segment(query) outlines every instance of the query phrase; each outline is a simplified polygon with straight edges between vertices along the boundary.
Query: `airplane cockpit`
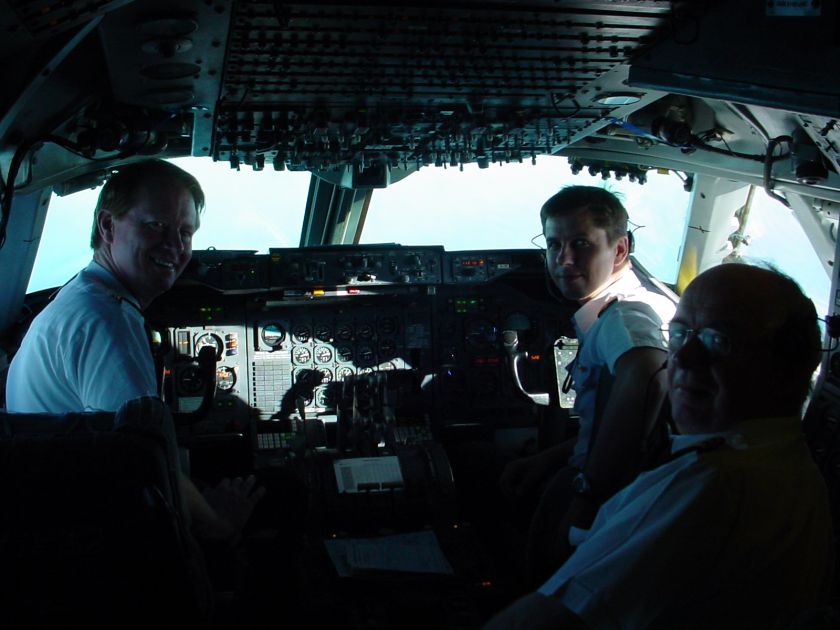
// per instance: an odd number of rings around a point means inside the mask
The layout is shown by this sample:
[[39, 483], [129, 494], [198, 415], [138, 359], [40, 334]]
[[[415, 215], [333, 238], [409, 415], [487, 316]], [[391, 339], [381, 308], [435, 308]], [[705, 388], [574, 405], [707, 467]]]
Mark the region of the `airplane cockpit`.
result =
[[[838, 492], [840, 385], [835, 262], [840, 191], [840, 84], [833, 80], [840, 15], [834, 3], [789, 1], [539, 0], [528, 2], [274, 2], [255, 0], [4, 0], [1, 4], [0, 221], [0, 383], [31, 321], [78, 269], [47, 254], [87, 244], [94, 201], [84, 208], [80, 241], [71, 245], [63, 228], [45, 237], [62, 204], [99, 188], [119, 166], [153, 158], [217, 169], [194, 171], [203, 186], [223, 169], [232, 200], [258, 181], [274, 198], [265, 208], [224, 208], [209, 195], [204, 221], [254, 238], [229, 246], [206, 240], [173, 287], [145, 309], [162, 400], [174, 421], [181, 459], [205, 483], [250, 474], [280, 481], [269, 510], [290, 541], [244, 586], [226, 564], [233, 587], [258, 593], [260, 622], [293, 620], [316, 627], [383, 628], [478, 628], [517, 593], [496, 486], [504, 463], [575, 434], [574, 393], [563, 381], [578, 348], [571, 317], [577, 307], [550, 284], [539, 242], [539, 203], [568, 182], [623, 190], [632, 220], [644, 223], [631, 254], [635, 273], [647, 288], [675, 302], [690, 280], [713, 265], [752, 256], [751, 234], [766, 233], [770, 256], [782, 252], [826, 321], [825, 351], [804, 422], [831, 492]], [[305, 205], [293, 223], [281, 214], [288, 176], [304, 177]], [[384, 206], [386, 195], [420, 180], [418, 207]], [[770, 203], [800, 235], [770, 219], [758, 227], [751, 208]], [[525, 200], [490, 215], [501, 171], [508, 193]], [[442, 242], [449, 222], [459, 234], [484, 233], [481, 245]], [[386, 212], [400, 235], [370, 228]], [[521, 174], [539, 164], [552, 167], [540, 180]], [[43, 287], [30, 284], [39, 266], [52, 274]], [[269, 546], [258, 531], [251, 543], [257, 556]], [[279, 224], [290, 239], [264, 244]], [[653, 254], [673, 250], [664, 273]], [[453, 203], [450, 186], [470, 191]], [[660, 187], [666, 177], [682, 203]], [[432, 177], [446, 172], [446, 187]]]

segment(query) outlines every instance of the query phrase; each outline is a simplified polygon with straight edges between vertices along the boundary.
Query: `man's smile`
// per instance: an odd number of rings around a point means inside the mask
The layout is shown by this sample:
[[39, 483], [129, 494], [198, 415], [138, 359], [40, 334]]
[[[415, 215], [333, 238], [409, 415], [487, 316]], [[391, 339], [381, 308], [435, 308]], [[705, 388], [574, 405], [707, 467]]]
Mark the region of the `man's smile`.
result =
[[176, 268], [176, 263], [162, 259], [153, 257], [151, 259], [154, 264], [158, 266], [173, 270]]

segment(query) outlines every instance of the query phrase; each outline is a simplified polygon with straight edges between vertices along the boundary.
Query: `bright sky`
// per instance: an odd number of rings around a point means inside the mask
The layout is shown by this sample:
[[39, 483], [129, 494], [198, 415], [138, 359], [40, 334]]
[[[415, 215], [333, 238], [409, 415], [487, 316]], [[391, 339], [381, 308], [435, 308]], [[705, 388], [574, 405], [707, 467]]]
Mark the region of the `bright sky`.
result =
[[[492, 165], [487, 170], [466, 164], [463, 173], [457, 168], [426, 167], [385, 189], [375, 190], [362, 238], [363, 243], [395, 242], [405, 245], [442, 245], [448, 250], [535, 247], [531, 239], [540, 233], [539, 210], [544, 200], [568, 184], [605, 185], [620, 196], [636, 226], [636, 257], [653, 274], [667, 283], [675, 280], [685, 228], [688, 196], [678, 176], [651, 173], [646, 185], [591, 176], [585, 172], [573, 177], [565, 157], [538, 156], [536, 163]], [[206, 192], [207, 204], [193, 248], [242, 249], [266, 252], [269, 247], [297, 247], [310, 178], [309, 172], [231, 170], [227, 163], [214, 162], [209, 158], [185, 158], [172, 161], [194, 174]], [[791, 212], [759, 191], [755, 196], [748, 232], [753, 237], [745, 255], [771, 261], [798, 280], [816, 303], [819, 312], [825, 313], [830, 282]], [[61, 285], [90, 260], [89, 231], [98, 190], [87, 190], [62, 198], [53, 198], [28, 291]]]

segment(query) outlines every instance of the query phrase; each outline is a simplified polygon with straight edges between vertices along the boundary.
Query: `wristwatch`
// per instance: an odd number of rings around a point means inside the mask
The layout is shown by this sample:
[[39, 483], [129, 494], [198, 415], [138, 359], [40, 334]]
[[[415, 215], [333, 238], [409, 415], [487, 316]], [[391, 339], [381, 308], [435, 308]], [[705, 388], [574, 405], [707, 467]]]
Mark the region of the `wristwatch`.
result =
[[579, 471], [572, 479], [572, 488], [575, 493], [580, 496], [591, 496], [592, 492], [590, 482], [583, 471]]

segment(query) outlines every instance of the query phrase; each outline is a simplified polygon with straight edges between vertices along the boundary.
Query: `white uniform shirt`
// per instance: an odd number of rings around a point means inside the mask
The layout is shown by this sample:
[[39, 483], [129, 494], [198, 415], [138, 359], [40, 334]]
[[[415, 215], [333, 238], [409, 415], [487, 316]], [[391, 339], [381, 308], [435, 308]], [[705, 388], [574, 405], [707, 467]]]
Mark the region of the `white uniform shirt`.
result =
[[[690, 452], [642, 475], [602, 505], [589, 531], [575, 530], [569, 538], [579, 545], [567, 562], [538, 591], [554, 598], [595, 628], [770, 628], [785, 622], [794, 611], [821, 604], [831, 584], [833, 559], [831, 522], [826, 488], [805, 444], [798, 418], [753, 419], [736, 425], [735, 430], [721, 435], [727, 444], [705, 453]], [[709, 435], [675, 437], [672, 448], [676, 450], [709, 438]]]
[[88, 411], [116, 411], [125, 401], [143, 396], [157, 396], [155, 370], [145, 329], [143, 316], [135, 300], [109, 271], [93, 261], [62, 288], [56, 297], [34, 320], [10, 366], [6, 389], [7, 410], [13, 412], [59, 413]]
[[580, 418], [580, 427], [574, 451], [568, 462], [573, 466], [583, 469], [588, 453], [593, 429], [598, 385], [604, 368], [614, 374], [616, 361], [629, 350], [638, 347], [651, 347], [666, 350], [667, 345], [660, 327], [671, 320], [675, 311], [675, 304], [668, 298], [644, 288], [631, 268], [627, 267], [615, 281], [594, 298], [583, 305], [574, 315], [574, 323], [580, 346], [576, 359], [570, 367], [571, 376], [576, 395], [574, 408]]

